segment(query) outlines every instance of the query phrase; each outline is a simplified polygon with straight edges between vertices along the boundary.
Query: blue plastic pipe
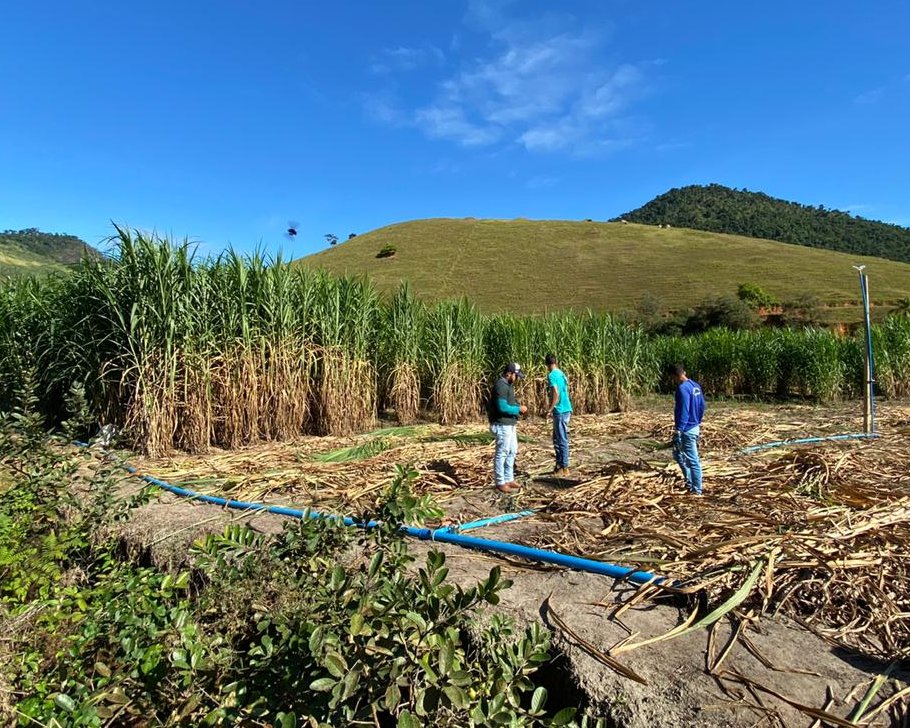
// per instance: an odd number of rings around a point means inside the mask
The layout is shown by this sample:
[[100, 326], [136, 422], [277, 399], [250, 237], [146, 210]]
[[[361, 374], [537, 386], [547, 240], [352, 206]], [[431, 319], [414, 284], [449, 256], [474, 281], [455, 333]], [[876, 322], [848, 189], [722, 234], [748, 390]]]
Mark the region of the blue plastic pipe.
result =
[[462, 532], [490, 525], [495, 525], [516, 520], [534, 515], [537, 512], [533, 510], [522, 510], [524, 511], [513, 513], [509, 513], [496, 516], [483, 518], [458, 525], [448, 526], [437, 530], [448, 532]]
[[748, 447], [738, 450], [739, 454], [747, 454], [766, 449], [791, 445], [843, 440], [876, 438], [880, 435], [873, 433], [854, 433], [852, 434], [843, 434], [821, 437], [814, 437], [777, 441]]
[[[630, 581], [637, 584], [650, 583], [660, 584], [666, 582], [666, 577], [658, 577], [651, 573], [609, 563], [521, 545], [508, 542], [471, 537], [451, 532], [446, 528], [436, 529], [401, 526], [400, 531], [405, 535], [422, 540], [429, 540], [456, 545], [466, 548], [509, 555], [525, 559]], [[124, 469], [143, 480], [178, 496], [233, 509], [264, 512], [300, 519], [305, 518], [339, 520], [348, 526], [369, 529], [377, 527], [379, 523], [374, 520], [363, 522], [349, 517], [252, 502], [241, 501], [203, 494], [173, 485], [152, 476], [142, 474], [133, 466], [123, 464]], [[505, 514], [511, 516], [518, 514]]]

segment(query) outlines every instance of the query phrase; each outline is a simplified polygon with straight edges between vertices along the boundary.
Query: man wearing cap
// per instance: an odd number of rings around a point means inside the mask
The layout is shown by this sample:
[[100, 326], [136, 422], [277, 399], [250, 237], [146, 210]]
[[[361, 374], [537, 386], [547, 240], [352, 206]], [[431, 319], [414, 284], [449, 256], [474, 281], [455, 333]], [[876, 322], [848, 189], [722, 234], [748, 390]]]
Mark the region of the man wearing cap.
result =
[[495, 436], [494, 475], [496, 489], [504, 493], [511, 493], [521, 489], [514, 479], [514, 462], [518, 451], [517, 428], [518, 416], [527, 412], [527, 406], [517, 404], [513, 386], [515, 381], [525, 377], [519, 363], [512, 362], [505, 367], [501, 376], [494, 385], [488, 406], [491, 433]]

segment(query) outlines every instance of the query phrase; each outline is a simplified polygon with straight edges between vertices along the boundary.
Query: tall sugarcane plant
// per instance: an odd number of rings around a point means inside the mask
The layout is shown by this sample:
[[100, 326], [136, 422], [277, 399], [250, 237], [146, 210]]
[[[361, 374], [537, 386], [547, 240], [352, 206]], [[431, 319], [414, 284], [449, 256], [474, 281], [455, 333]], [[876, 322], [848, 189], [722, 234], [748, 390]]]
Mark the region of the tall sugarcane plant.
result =
[[[116, 424], [133, 446], [155, 454], [175, 447], [198, 453], [213, 445], [231, 448], [263, 440], [286, 439], [302, 433], [341, 434], [372, 428], [381, 409], [394, 412], [401, 423], [427, 416], [448, 424], [478, 420], [490, 385], [508, 361], [519, 361], [528, 375], [518, 394], [535, 412], [546, 405], [545, 353], [554, 353], [567, 376], [575, 412], [600, 413], [628, 407], [635, 395], [668, 385], [659, 376], [669, 363], [682, 362], [709, 394], [800, 395], [823, 401], [855, 394], [862, 386], [863, 347], [856, 339], [820, 329], [788, 329], [733, 332], [718, 328], [695, 336], [652, 338], [620, 319], [603, 313], [552, 313], [541, 317], [484, 316], [466, 299], [425, 305], [406, 285], [384, 300], [367, 280], [336, 277], [292, 265], [258, 251], [245, 255], [230, 250], [217, 257], [196, 258], [190, 245], [118, 227], [110, 255], [87, 259], [68, 275], [0, 283], [0, 409], [36, 404], [51, 422], [71, 416], [68, 393], [77, 392], [97, 424]], [[903, 396], [910, 391], [910, 322], [894, 315], [872, 330], [880, 395]]]
[[395, 413], [397, 420], [402, 424], [410, 424], [417, 420], [420, 413], [422, 393], [421, 378], [423, 353], [422, 344], [424, 340], [427, 314], [425, 305], [417, 299], [407, 283], [403, 283], [380, 313], [381, 329], [379, 333], [379, 366], [382, 402]]
[[473, 304], [463, 299], [458, 301], [437, 304], [429, 312], [425, 329], [424, 370], [431, 389], [431, 403], [444, 424], [462, 422], [477, 418], [481, 414], [485, 379], [484, 320]]

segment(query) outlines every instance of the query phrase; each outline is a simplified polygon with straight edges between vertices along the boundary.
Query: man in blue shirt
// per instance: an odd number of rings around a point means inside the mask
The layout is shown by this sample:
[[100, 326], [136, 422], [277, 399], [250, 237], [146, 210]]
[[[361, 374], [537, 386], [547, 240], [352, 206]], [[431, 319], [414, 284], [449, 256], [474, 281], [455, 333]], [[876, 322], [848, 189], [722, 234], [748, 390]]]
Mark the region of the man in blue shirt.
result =
[[525, 378], [519, 364], [512, 362], [504, 368], [502, 375], [495, 384], [488, 403], [488, 413], [491, 433], [495, 436], [494, 475], [496, 489], [504, 493], [511, 493], [520, 490], [520, 485], [514, 481], [514, 462], [518, 451], [517, 424], [519, 415], [527, 412], [527, 406], [517, 404], [513, 386], [516, 380]]
[[675, 400], [673, 449], [674, 457], [682, 472], [688, 491], [695, 495], [702, 495], [702, 469], [697, 446], [700, 435], [700, 426], [705, 409], [705, 401], [701, 386], [687, 377], [686, 371], [682, 364], [675, 364], [669, 372], [676, 385]]
[[549, 401], [547, 413], [552, 412], [553, 422], [553, 439], [556, 463], [554, 475], [558, 477], [568, 476], [569, 452], [568, 426], [572, 411], [572, 407], [568, 391], [568, 383], [564, 374], [558, 367], [557, 357], [550, 352], [544, 359], [549, 371], [547, 379], [548, 385]]

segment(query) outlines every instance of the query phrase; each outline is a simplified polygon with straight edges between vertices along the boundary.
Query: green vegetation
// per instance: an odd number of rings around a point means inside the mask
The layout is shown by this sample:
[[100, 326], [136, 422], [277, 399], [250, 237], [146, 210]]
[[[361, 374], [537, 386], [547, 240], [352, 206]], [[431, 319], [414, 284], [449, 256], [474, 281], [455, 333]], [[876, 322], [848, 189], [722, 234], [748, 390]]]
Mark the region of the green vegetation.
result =
[[751, 307], [758, 309], [766, 308], [771, 308], [779, 303], [773, 296], [759, 286], [749, 283], [741, 283], [738, 288], [737, 293], [738, 298], [746, 303]]
[[[153, 454], [177, 448], [192, 452], [289, 438], [301, 433], [346, 434], [372, 430], [380, 413], [392, 411], [403, 425], [427, 415], [447, 424], [479, 421], [491, 383], [507, 361], [520, 361], [528, 374], [519, 395], [534, 414], [546, 406], [544, 354], [554, 350], [571, 383], [573, 404], [577, 413], [601, 413], [628, 408], [633, 397], [656, 387], [663, 365], [682, 360], [710, 394], [796, 395], [827, 399], [855, 394], [862, 371], [862, 350], [858, 338], [812, 328], [752, 330], [755, 314], [745, 302], [731, 296], [691, 312], [685, 320], [697, 337], [654, 337], [643, 327], [603, 313], [554, 313], [543, 316], [484, 315], [466, 299], [429, 305], [417, 299], [406, 285], [386, 300], [366, 280], [334, 277], [256, 255], [244, 257], [232, 253], [194, 263], [188, 247], [121, 231], [117, 258], [87, 259], [69, 276], [11, 281], [0, 287], [0, 411], [17, 405], [14, 393], [32, 381], [40, 395], [39, 409], [54, 422], [73, 414], [67, 393], [80, 392], [93, 422], [115, 424], [127, 444]], [[881, 392], [891, 396], [910, 391], [910, 318], [896, 313], [875, 329]]]
[[33, 228], [18, 231], [8, 230], [0, 232], [0, 277], [10, 276], [44, 274], [63, 271], [66, 267], [77, 263], [83, 256], [97, 253], [81, 240], [71, 235], [45, 233]]
[[665, 225], [772, 240], [866, 256], [875, 256], [897, 261], [910, 262], [910, 229], [896, 225], [868, 220], [820, 205], [815, 207], [777, 199], [763, 193], [732, 189], [718, 184], [704, 186], [695, 185], [672, 189], [641, 207], [615, 219], [650, 225]]
[[697, 333], [714, 328], [723, 327], [733, 330], [749, 330], [759, 326], [760, 320], [750, 304], [740, 298], [729, 295], [708, 298], [693, 309], [686, 309], [667, 319], [660, 317], [647, 323], [648, 330], [659, 335], [672, 335]]
[[325, 453], [320, 453], [313, 456], [313, 459], [320, 462], [331, 462], [335, 463], [357, 461], [371, 458], [389, 449], [392, 445], [389, 440], [381, 437], [375, 437], [359, 445], [343, 448]]
[[125, 432], [127, 444], [154, 454], [174, 447], [201, 453], [211, 445], [229, 448], [264, 440], [286, 439], [300, 433], [345, 434], [373, 429], [378, 413], [392, 408], [402, 422], [413, 421], [424, 406], [446, 423], [477, 421], [492, 380], [507, 361], [518, 359], [529, 367], [531, 391], [542, 391], [542, 352], [559, 342], [565, 367], [575, 376], [579, 411], [598, 412], [625, 406], [631, 396], [651, 386], [643, 333], [608, 315], [556, 315], [539, 319], [488, 319], [465, 300], [426, 306], [404, 287], [390, 300], [382, 300], [368, 281], [332, 276], [261, 257], [227, 253], [216, 259], [194, 261], [188, 248], [121, 230], [116, 257], [84, 260], [72, 275], [10, 282], [0, 288], [0, 410], [12, 405], [10, 395], [27, 379], [38, 382], [43, 412], [57, 422], [68, 415], [61, 403], [73, 384], [83, 389], [92, 416]]
[[[676, 228], [660, 229], [653, 225], [561, 221], [436, 219], [406, 222], [374, 230], [294, 263], [309, 269], [320, 269], [336, 274], [367, 275], [384, 294], [392, 294], [404, 280], [409, 282], [415, 295], [429, 302], [466, 296], [484, 313], [535, 314], [567, 310], [620, 312], [633, 309], [648, 292], [659, 300], [663, 312], [693, 309], [712, 296], [736, 296], [740, 284], [747, 281], [783, 303], [809, 293], [831, 308], [825, 312], [839, 321], [860, 322], [859, 289], [853, 264], [865, 263], [871, 275], [871, 293], [876, 304], [890, 304], [910, 293], [910, 268], [908, 264], [739, 236]], [[397, 248], [396, 256], [378, 260], [375, 253], [387, 244]]]
[[114, 725], [308, 726], [367, 725], [511, 726], [574, 725], [575, 707], [547, 710], [547, 691], [532, 682], [538, 667], [549, 659], [547, 634], [536, 624], [520, 632], [504, 617], [477, 614], [482, 605], [498, 603], [500, 592], [510, 586], [495, 567], [486, 579], [467, 589], [448, 583], [445, 555], [432, 550], [417, 569], [397, 525], [441, 515], [428, 499], [410, 495], [411, 473], [401, 470], [376, 512], [363, 515], [382, 524], [371, 532], [348, 528], [335, 521], [305, 519], [289, 523], [273, 538], [236, 524], [196, 542], [184, 570], [173, 573], [124, 561], [115, 528], [152, 497], [149, 488], [125, 499], [116, 464], [105, 461], [98, 469], [85, 467], [94, 457], [46, 438], [34, 413], [24, 410], [0, 422], [0, 629], [0, 718], [4, 725], [95, 727]]
[[[691, 376], [701, 383], [709, 395], [804, 396], [823, 401], [861, 395], [863, 383], [864, 344], [861, 334], [853, 337], [841, 336], [827, 329], [807, 328], [763, 329], [748, 331], [733, 331], [719, 327], [694, 336], [656, 338], [653, 343], [655, 360], [661, 372], [674, 362], [683, 362]], [[910, 320], [900, 316], [890, 316], [880, 325], [873, 327], [873, 346], [877, 370], [877, 394], [892, 397], [906, 396], [910, 390]], [[669, 391], [669, 382], [662, 381], [663, 391]]]

